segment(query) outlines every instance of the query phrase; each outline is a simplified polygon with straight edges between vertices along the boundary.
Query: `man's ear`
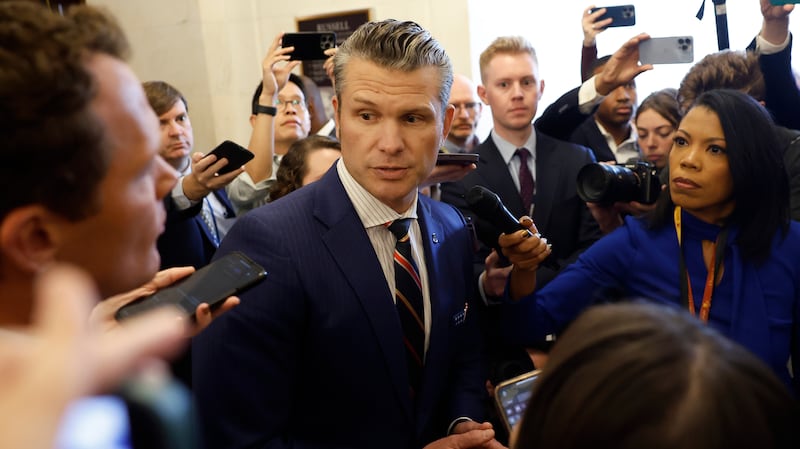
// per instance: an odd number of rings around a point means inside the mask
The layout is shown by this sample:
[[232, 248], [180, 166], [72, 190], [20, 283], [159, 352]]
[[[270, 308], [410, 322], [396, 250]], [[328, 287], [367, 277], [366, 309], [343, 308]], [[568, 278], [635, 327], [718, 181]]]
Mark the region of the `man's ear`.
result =
[[19, 270], [28, 271], [34, 273], [51, 264], [55, 259], [58, 249], [59, 236], [61, 232], [60, 226], [67, 221], [40, 205], [29, 205], [12, 210], [0, 221], [0, 246], [5, 259], [16, 265]]

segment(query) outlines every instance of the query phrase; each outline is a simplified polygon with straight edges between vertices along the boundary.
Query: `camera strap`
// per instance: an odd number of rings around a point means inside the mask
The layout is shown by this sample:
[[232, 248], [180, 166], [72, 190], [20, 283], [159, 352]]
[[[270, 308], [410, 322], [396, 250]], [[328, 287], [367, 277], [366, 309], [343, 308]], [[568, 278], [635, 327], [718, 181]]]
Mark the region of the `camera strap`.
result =
[[695, 311], [695, 305], [689, 275], [686, 266], [682, 243], [681, 210], [681, 206], [676, 206], [674, 210], [674, 223], [677, 237], [680, 249], [680, 255], [679, 259], [680, 267], [680, 286], [682, 299], [687, 305], [689, 312], [694, 316], [699, 316], [702, 322], [707, 323], [709, 315], [714, 288], [718, 281], [720, 275], [728, 233], [728, 228], [724, 227], [720, 232], [712, 246], [712, 256], [707, 276], [700, 311], [697, 315]]

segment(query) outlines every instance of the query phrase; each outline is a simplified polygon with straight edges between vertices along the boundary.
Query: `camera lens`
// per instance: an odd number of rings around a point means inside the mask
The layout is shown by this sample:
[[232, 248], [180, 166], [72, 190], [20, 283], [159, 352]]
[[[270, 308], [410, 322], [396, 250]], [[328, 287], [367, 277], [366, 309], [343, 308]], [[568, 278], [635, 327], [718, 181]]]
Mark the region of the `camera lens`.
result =
[[626, 202], [636, 200], [639, 194], [639, 179], [633, 171], [623, 166], [602, 164], [590, 164], [583, 167], [577, 175], [577, 192], [582, 200], [588, 202], [608, 204], [618, 201]]

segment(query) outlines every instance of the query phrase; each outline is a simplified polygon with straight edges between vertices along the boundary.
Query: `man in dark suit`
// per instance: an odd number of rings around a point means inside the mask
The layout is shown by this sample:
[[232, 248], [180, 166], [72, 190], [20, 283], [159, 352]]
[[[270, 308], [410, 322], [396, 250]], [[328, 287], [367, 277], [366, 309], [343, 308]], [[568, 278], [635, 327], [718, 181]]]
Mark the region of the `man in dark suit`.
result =
[[208, 264], [222, 239], [235, 220], [235, 213], [225, 191], [224, 187], [245, 170], [238, 168], [229, 173], [217, 176], [217, 171], [228, 163], [225, 159], [217, 161], [215, 157], [193, 152], [194, 141], [192, 128], [188, 113], [188, 105], [183, 95], [174, 87], [163, 81], [150, 81], [143, 84], [149, 104], [159, 117], [161, 141], [159, 154], [182, 175], [171, 192], [164, 200], [167, 216], [164, 233], [158, 238], [158, 248], [161, 259], [161, 269], [186, 265], [199, 268]]
[[[322, 179], [241, 217], [219, 249], [218, 256], [237, 250], [246, 252], [269, 272], [266, 280], [244, 294], [237, 314], [227, 314], [193, 342], [194, 389], [208, 449], [257, 447], [390, 448], [498, 447], [490, 423], [482, 423], [485, 375], [476, 304], [470, 283], [472, 244], [466, 222], [454, 207], [418, 195], [418, 186], [429, 176], [454, 115], [447, 103], [453, 69], [445, 52], [429, 33], [412, 22], [387, 21], [366, 23], [345, 41], [335, 57], [336, 94], [333, 104], [342, 146], [342, 157]], [[397, 223], [410, 223], [407, 236], [394, 236]]]
[[[586, 206], [576, 193], [576, 176], [581, 167], [594, 162], [592, 154], [587, 148], [554, 139], [535, 131], [532, 123], [544, 85], [539, 76], [537, 59], [533, 48], [523, 37], [502, 37], [495, 40], [480, 56], [482, 85], [477, 88], [482, 101], [490, 106], [494, 127], [489, 137], [474, 150], [481, 156], [476, 170], [458, 182], [443, 184], [441, 199], [460, 208], [465, 215], [472, 217], [480, 241], [487, 242], [497, 235], [489, 223], [474, 216], [466, 204], [464, 194], [476, 184], [496, 192], [514, 216], [530, 215], [538, 228], [552, 246], [552, 258], [563, 266], [575, 260], [579, 254], [600, 237], [599, 229]], [[492, 373], [489, 379], [494, 383], [532, 369], [533, 365], [523, 347], [509, 346], [495, 339], [497, 326], [503, 326], [489, 306], [485, 332], [490, 343]], [[505, 267], [496, 253], [484, 245], [476, 261], [475, 272], [480, 274], [478, 284], [485, 299], [502, 296], [511, 268]], [[546, 283], [558, 273], [551, 267], [542, 267], [537, 271], [538, 287]]]

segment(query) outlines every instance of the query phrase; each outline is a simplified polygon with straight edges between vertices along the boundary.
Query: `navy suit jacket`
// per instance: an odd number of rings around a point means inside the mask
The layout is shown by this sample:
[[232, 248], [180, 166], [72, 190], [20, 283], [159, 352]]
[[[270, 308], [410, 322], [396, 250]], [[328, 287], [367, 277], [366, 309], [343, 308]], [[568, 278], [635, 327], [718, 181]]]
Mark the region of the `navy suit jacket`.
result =
[[[200, 213], [202, 206], [202, 202], [186, 210], [177, 210], [171, 195], [167, 195], [164, 200], [167, 216], [164, 233], [158, 238], [157, 246], [161, 259], [161, 269], [182, 266], [202, 267], [209, 263], [216, 250], [216, 248]], [[225, 206], [228, 216], [232, 217], [236, 214], [223, 188], [211, 192]]]
[[472, 295], [470, 281], [472, 246], [464, 218], [451, 206], [420, 196], [418, 211], [430, 284], [432, 323], [423, 379], [415, 410], [410, 399], [401, 327], [389, 288], [365, 229], [345, 191], [335, 166], [319, 181], [242, 216], [227, 235], [216, 257], [236, 250], [245, 252], [269, 272], [265, 281], [242, 295], [242, 304], [220, 317], [194, 340], [192, 348], [194, 388], [207, 448], [416, 448], [445, 435], [451, 421], [462, 416], [482, 419], [486, 376], [476, 306], [470, 306], [464, 320], [459, 319]]

